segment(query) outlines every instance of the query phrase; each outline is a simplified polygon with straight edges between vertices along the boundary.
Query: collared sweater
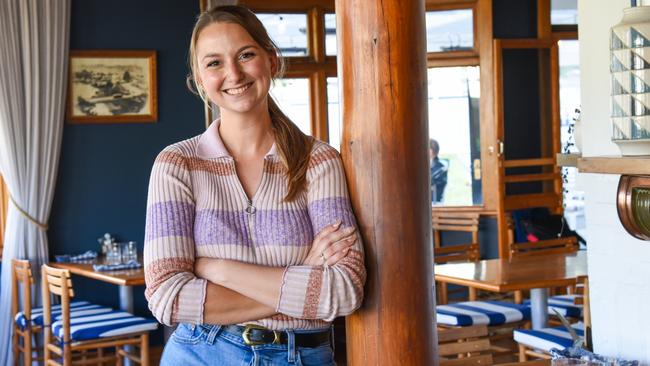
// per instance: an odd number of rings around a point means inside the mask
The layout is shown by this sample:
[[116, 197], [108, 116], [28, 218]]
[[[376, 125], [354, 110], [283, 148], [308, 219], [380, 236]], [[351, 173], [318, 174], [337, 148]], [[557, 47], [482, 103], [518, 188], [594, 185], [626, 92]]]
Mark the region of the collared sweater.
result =
[[249, 201], [236, 173], [234, 160], [229, 154], [220, 138], [217, 121], [202, 135], [168, 146], [156, 158], [152, 170], [149, 187], [145, 235], [144, 262], [146, 285], [145, 295], [154, 316], [163, 324], [185, 323], [202, 324], [207, 281], [194, 275], [194, 260], [199, 257], [221, 258], [285, 269], [275, 316], [251, 322], [272, 329], [315, 329], [327, 327], [335, 317], [350, 314], [361, 305], [366, 274], [361, 240], [357, 241], [347, 256], [332, 266], [307, 266], [301, 264], [308, 255], [314, 236], [324, 228], [340, 218], [343, 227], [357, 227], [350, 203], [344, 173], [339, 153], [326, 143], [315, 141], [312, 149], [306, 177], [306, 188], [293, 202], [283, 202], [288, 188], [286, 172], [274, 145], [264, 158], [263, 173], [258, 189]]

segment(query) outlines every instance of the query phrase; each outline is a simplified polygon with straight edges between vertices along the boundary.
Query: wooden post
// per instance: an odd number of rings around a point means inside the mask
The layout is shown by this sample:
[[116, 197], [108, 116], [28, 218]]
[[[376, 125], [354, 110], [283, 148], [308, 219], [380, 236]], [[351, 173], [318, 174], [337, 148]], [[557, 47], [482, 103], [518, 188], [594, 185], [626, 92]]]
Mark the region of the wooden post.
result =
[[342, 97], [342, 116], [344, 131], [341, 149], [354, 209], [359, 221], [365, 245], [368, 276], [363, 308], [346, 319], [348, 364], [353, 366], [378, 365], [437, 365], [437, 345], [435, 329], [432, 269], [431, 212], [429, 189], [427, 94], [424, 0], [336, 0], [338, 44], [338, 66]]

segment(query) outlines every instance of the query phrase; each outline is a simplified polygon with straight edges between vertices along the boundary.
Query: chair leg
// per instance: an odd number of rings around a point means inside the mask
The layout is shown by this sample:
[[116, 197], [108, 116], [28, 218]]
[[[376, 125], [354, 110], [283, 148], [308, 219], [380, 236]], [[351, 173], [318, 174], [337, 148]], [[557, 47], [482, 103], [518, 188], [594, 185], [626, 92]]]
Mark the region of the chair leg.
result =
[[121, 346], [117, 346], [115, 347], [116, 361], [116, 366], [123, 366], [123, 359], [120, 353], [122, 349], [122, 347]]
[[32, 362], [32, 333], [28, 327], [25, 332], [24, 334], [23, 332], [24, 352], [24, 365], [27, 366], [31, 366]]
[[514, 302], [517, 304], [522, 304], [523, 302], [523, 292], [520, 290], [518, 290], [514, 292]]
[[469, 287], [468, 290], [468, 295], [469, 301], [476, 301], [477, 299], [477, 289], [475, 288]]
[[524, 345], [520, 344], [518, 345], [519, 351], [519, 362], [525, 362], [527, 361], [526, 348]]
[[442, 282], [439, 282], [439, 305], [444, 305], [448, 303], [448, 293], [447, 284]]
[[140, 354], [141, 365], [144, 366], [149, 366], [149, 335], [148, 333], [144, 333], [141, 337]]
[[14, 365], [17, 365], [16, 366], [20, 364], [20, 359], [19, 342], [20, 334], [19, 336], [17, 327], [13, 326], [12, 346], [14, 358]]
[[[104, 355], [103, 348], [98, 348], [97, 351], [97, 355], [98, 359], [102, 359]], [[104, 366], [104, 362], [103, 361], [99, 361], [98, 364], [98, 366]]]
[[63, 366], [72, 366], [72, 352], [69, 345], [65, 345], [65, 343], [62, 348], [63, 348]]

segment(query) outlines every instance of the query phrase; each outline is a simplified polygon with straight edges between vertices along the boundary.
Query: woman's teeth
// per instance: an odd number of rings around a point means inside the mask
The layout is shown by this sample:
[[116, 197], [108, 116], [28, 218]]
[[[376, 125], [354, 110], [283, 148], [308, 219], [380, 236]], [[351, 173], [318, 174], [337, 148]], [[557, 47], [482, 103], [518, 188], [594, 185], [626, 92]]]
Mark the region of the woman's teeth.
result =
[[243, 92], [249, 88], [251, 84], [247, 84], [243, 86], [238, 88], [236, 88], [226, 89], [225, 92], [230, 95], [235, 95], [243, 93]]

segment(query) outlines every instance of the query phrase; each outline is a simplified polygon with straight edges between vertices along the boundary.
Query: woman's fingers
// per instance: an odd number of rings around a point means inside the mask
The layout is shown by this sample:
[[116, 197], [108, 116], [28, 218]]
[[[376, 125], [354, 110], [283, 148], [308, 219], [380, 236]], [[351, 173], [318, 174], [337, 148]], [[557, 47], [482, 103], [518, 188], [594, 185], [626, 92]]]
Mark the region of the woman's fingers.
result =
[[322, 261], [328, 265], [332, 265], [337, 263], [341, 259], [346, 256], [351, 248], [355, 243], [357, 239], [356, 234], [353, 235], [333, 244], [324, 250], [321, 257]]
[[345, 249], [337, 252], [326, 260], [326, 265], [329, 266], [335, 265], [340, 260], [344, 258], [349, 252], [350, 248], [349, 247]]

